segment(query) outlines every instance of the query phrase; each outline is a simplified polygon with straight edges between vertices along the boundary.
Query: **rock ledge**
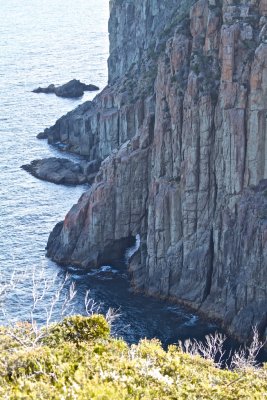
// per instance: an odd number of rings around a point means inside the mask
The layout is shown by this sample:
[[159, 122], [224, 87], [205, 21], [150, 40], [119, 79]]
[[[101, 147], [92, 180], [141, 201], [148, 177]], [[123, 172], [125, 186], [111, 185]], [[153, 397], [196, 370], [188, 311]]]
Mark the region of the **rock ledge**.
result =
[[92, 183], [97, 172], [99, 168], [99, 164], [97, 161], [76, 163], [70, 160], [63, 158], [58, 158], [53, 157], [41, 160], [33, 160], [30, 164], [24, 165], [21, 168], [25, 170], [31, 174], [39, 179], [57, 184], [74, 185], [86, 184], [87, 183]]

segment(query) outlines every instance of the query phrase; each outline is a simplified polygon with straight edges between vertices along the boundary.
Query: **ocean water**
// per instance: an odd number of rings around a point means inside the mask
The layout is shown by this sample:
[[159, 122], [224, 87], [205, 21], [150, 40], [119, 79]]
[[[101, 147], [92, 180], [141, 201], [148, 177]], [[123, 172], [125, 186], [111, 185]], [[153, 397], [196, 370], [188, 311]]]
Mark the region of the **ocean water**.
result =
[[[0, 179], [0, 291], [6, 285], [5, 295], [0, 296], [0, 323], [29, 319], [34, 297], [37, 301], [33, 316], [41, 324], [45, 322], [50, 311], [53, 311], [51, 319], [55, 320], [61, 317], [64, 297], [74, 281], [77, 293], [68, 312], [85, 312], [84, 300], [87, 290], [91, 299], [105, 312], [111, 307], [119, 311], [120, 316], [114, 325], [114, 332], [131, 343], [145, 337], [158, 337], [165, 345], [189, 337], [202, 338], [206, 333], [214, 332], [217, 328], [181, 307], [154, 299], [132, 293], [126, 270], [107, 267], [83, 275], [73, 270], [67, 281], [65, 271], [45, 257], [45, 248], [49, 233], [57, 222], [63, 219], [66, 213], [88, 187], [84, 186], [73, 187], [59, 186], [38, 180], [19, 168], [34, 159], [55, 156], [74, 158], [36, 139], [36, 135], [45, 128], [50, 126], [61, 116], [86, 100], [92, 99], [95, 94], [87, 94], [79, 100], [60, 99], [53, 95], [35, 94], [31, 92], [34, 88], [52, 83], [61, 84], [75, 77], [86, 83], [93, 83], [103, 88], [107, 81], [108, 36], [107, 27], [109, 9], [108, 0], [0, 0]], [[62, 286], [62, 296], [55, 303], [52, 310], [50, 306]]]

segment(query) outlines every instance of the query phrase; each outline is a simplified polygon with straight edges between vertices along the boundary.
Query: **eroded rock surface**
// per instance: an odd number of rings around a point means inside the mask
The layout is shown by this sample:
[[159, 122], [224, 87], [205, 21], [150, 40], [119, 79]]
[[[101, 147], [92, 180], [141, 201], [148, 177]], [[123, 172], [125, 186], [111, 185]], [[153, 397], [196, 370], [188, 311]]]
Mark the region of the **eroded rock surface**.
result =
[[102, 255], [119, 241], [140, 234], [142, 244], [129, 265], [135, 287], [154, 295], [164, 296], [186, 304], [221, 322], [231, 333], [244, 340], [249, 337], [253, 325], [257, 325], [261, 333], [266, 335], [267, 319], [267, 125], [267, 0], [220, 1], [214, 0], [185, 1], [135, 0], [112, 0], [111, 4], [110, 33], [109, 86], [91, 103], [87, 103], [61, 119], [46, 133], [50, 143], [62, 142], [73, 152], [104, 160], [91, 189], [82, 197], [51, 235], [48, 244], [48, 255], [58, 262], [75, 264], [85, 268], [101, 264]]

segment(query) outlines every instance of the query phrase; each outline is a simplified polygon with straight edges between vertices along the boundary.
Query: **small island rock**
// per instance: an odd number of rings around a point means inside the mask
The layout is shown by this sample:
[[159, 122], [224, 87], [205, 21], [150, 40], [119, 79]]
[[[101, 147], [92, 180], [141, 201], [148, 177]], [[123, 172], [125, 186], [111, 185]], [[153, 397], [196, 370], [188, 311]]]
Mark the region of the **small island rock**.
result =
[[84, 92], [87, 91], [96, 91], [100, 88], [96, 86], [91, 84], [87, 85], [79, 81], [80, 80], [73, 79], [67, 83], [60, 86], [56, 86], [52, 84], [45, 88], [38, 87], [38, 88], [33, 90], [34, 93], [42, 93], [49, 94], [53, 93], [57, 95], [56, 96], [60, 97], [71, 98], [75, 98], [83, 96]]

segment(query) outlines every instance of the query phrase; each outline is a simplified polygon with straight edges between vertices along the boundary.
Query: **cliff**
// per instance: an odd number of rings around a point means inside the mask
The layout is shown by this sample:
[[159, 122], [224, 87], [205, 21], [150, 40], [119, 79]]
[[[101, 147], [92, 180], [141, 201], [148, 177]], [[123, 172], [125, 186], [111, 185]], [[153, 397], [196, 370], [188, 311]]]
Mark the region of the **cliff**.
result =
[[250, 336], [252, 325], [257, 325], [261, 335], [267, 335], [267, 179], [267, 0], [201, 0], [197, 1], [115, 0], [111, 2], [110, 33], [109, 86], [92, 102], [86, 103], [78, 109], [63, 117], [46, 133], [50, 143], [61, 142], [66, 144], [69, 150], [103, 162], [94, 183], [67, 215], [64, 222], [58, 224], [50, 236], [47, 249], [50, 257], [62, 264], [74, 264], [87, 268], [114, 260], [119, 252], [139, 233], [141, 240], [140, 249], [130, 262], [130, 269], [134, 286], [151, 294], [170, 298], [188, 305], [210, 317], [218, 320], [232, 333], [244, 341]]

